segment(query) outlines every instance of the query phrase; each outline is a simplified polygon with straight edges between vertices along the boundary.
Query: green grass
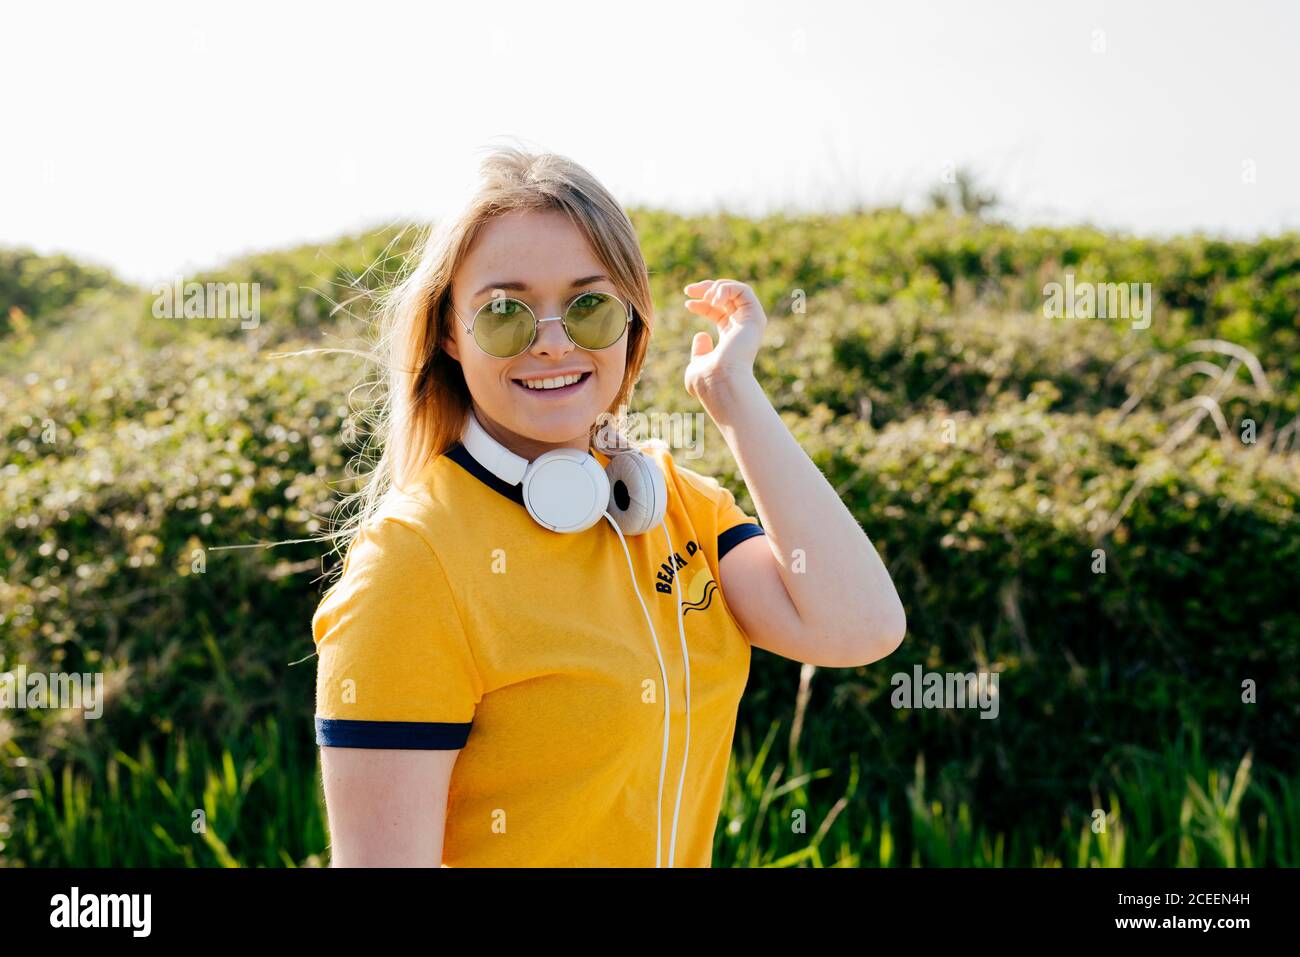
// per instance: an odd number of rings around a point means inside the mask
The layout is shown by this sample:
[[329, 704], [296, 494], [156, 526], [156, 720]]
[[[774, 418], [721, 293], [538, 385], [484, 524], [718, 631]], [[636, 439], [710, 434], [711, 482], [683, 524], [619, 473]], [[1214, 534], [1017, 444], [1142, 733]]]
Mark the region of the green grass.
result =
[[756, 747], [742, 734], [735, 753], [715, 847], [714, 866], [945, 867], [1003, 867], [1296, 866], [1300, 861], [1300, 811], [1297, 801], [1299, 778], [1275, 770], [1257, 771], [1248, 752], [1234, 767], [1215, 766], [1201, 754], [1198, 734], [1188, 733], [1159, 753], [1125, 747], [1102, 773], [1105, 801], [1097, 788], [1083, 793], [1077, 806], [1063, 809], [1059, 833], [995, 832], [978, 822], [969, 801], [948, 804], [928, 795], [924, 756], [917, 755], [912, 781], [900, 794], [868, 794], [862, 789], [861, 755], [819, 757], [847, 767], [844, 782], [825, 788], [836, 778], [827, 767], [808, 772], [775, 757], [774, 746], [780, 726], [776, 724]]
[[105, 760], [87, 752], [68, 759], [59, 771], [22, 755], [11, 741], [5, 761], [25, 779], [25, 786], [0, 800], [0, 864], [38, 866], [186, 866], [191, 867], [318, 866], [326, 843], [325, 819], [314, 748], [300, 736], [285, 735], [275, 720], [267, 720], [216, 753], [201, 742], [181, 735], [168, 739], [160, 754], [143, 745], [133, 757], [115, 748]]
[[[1248, 753], [1234, 766], [1217, 766], [1204, 757], [1196, 734], [1184, 736], [1159, 753], [1123, 747], [1100, 775], [1105, 785], [1083, 792], [1078, 807], [1063, 809], [1058, 833], [995, 832], [979, 822], [970, 802], [945, 803], [928, 794], [924, 756], [917, 756], [911, 782], [899, 794], [867, 794], [860, 771], [866, 756], [819, 754], [812, 769], [796, 738], [787, 742], [792, 758], [777, 753], [784, 722], [774, 724], [760, 743], [743, 731], [737, 738], [715, 841], [715, 867], [992, 867], [1295, 866], [1300, 860], [1300, 779], [1271, 770], [1259, 772]], [[328, 862], [326, 818], [314, 745], [269, 719], [218, 751], [180, 735], [130, 756], [117, 749], [104, 761], [88, 753], [69, 757], [59, 771], [23, 755], [11, 741], [4, 761], [25, 783], [0, 799], [0, 866], [106, 866], [269, 867], [322, 866]], [[1104, 810], [1104, 829], [1094, 827], [1091, 808]]]

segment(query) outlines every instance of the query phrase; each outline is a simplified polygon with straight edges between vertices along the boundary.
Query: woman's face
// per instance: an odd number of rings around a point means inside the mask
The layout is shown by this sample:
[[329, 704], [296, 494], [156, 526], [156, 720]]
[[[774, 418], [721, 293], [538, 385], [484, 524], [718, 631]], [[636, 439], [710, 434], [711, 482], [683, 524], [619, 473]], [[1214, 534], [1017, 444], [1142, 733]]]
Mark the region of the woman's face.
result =
[[[487, 432], [515, 453], [531, 460], [550, 448], [567, 447], [587, 450], [590, 427], [611, 404], [622, 383], [626, 364], [627, 332], [611, 347], [593, 352], [578, 347], [568, 337], [560, 322], [540, 322], [533, 345], [515, 358], [501, 359], [483, 353], [466, 328], [483, 305], [500, 294], [524, 301], [539, 319], [560, 315], [570, 300], [584, 291], [603, 291], [623, 298], [593, 254], [580, 230], [560, 211], [518, 210], [496, 217], [483, 226], [454, 277], [450, 294], [461, 321], [453, 322], [453, 337], [442, 345], [461, 364], [477, 417]], [[570, 374], [587, 374], [581, 383], [554, 393], [527, 388], [521, 380], [538, 381]]]

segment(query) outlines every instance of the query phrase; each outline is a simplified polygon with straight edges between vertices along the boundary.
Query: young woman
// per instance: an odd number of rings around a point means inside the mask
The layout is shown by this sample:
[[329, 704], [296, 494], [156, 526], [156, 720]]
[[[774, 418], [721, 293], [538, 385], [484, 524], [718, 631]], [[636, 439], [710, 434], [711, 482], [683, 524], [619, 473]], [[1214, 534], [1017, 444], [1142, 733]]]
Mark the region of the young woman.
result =
[[767, 317], [751, 288], [736, 280], [704, 279], [685, 286], [686, 307], [718, 331], [694, 334], [684, 386], [714, 420], [737, 462], [763, 525], [744, 513], [718, 481], [681, 466], [664, 446], [603, 448], [594, 438], [606, 415], [625, 410], [655, 328], [647, 271], [633, 227], [621, 207], [587, 171], [564, 157], [504, 148], [487, 157], [471, 201], [425, 240], [416, 267], [384, 303], [391, 366], [383, 453], [355, 519], [340, 579], [326, 592], [312, 621], [318, 659], [316, 722], [334, 866], [709, 866], [739, 701], [747, 680], [751, 646], [828, 668], [860, 666], [889, 655], [905, 635], [904, 611], [885, 567], [855, 519], [785, 427], [752, 374]]

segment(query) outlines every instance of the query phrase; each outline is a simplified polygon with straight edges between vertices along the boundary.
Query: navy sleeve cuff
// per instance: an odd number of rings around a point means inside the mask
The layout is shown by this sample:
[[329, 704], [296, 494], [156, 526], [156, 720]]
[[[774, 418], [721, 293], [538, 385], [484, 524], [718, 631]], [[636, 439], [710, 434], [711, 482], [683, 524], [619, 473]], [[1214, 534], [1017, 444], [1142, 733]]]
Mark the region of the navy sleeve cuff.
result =
[[732, 527], [718, 536], [718, 561], [729, 551], [739, 543], [750, 538], [765, 534], [761, 526], [754, 522], [745, 522]]
[[439, 750], [448, 749], [456, 750], [465, 747], [472, 722], [456, 723], [332, 719], [315, 717], [316, 743], [323, 746], [355, 748]]

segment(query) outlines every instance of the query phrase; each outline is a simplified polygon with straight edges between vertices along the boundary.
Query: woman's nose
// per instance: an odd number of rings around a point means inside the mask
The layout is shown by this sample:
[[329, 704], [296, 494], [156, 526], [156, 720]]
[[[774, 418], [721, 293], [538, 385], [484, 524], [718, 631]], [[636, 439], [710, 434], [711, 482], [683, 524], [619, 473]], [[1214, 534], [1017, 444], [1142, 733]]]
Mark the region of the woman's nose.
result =
[[549, 355], [562, 355], [573, 349], [573, 344], [564, 328], [562, 318], [556, 317], [540, 318], [533, 351]]

